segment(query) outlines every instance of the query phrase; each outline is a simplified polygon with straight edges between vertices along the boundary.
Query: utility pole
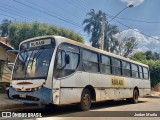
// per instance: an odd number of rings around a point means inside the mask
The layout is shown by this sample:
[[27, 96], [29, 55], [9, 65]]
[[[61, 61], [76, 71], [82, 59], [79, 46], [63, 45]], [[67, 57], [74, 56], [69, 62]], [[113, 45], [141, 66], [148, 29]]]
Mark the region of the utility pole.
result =
[[[105, 23], [106, 25], [105, 20], [106, 19], [104, 14], [102, 17], [102, 27], [100, 39], [100, 49], [104, 50], [104, 33], [106, 30], [105, 31], [106, 27], [105, 29]], [[134, 7], [132, 4], [128, 6], [123, 9], [119, 12], [108, 22], [107, 21], [107, 26], [108, 26], [110, 22], [114, 19], [121, 13], [126, 9], [129, 8]]]
[[100, 49], [104, 50], [104, 37], [105, 25], [105, 15], [103, 15], [102, 18], [102, 27], [100, 40], [101, 44], [100, 45]]

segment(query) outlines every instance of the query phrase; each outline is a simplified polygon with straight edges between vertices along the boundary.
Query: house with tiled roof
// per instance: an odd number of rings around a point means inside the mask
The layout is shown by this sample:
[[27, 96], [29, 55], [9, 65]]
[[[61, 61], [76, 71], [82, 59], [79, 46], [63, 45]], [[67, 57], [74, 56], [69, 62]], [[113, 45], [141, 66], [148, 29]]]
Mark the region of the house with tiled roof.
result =
[[11, 46], [8, 41], [7, 38], [0, 38], [0, 84], [5, 83], [3, 84], [8, 84], [10, 81], [11, 74], [11, 70], [7, 67], [6, 62], [8, 56], [8, 60], [10, 63], [14, 63], [16, 56], [17, 55], [13, 53], [9, 53], [6, 51], [10, 50], [14, 50], [14, 47]]

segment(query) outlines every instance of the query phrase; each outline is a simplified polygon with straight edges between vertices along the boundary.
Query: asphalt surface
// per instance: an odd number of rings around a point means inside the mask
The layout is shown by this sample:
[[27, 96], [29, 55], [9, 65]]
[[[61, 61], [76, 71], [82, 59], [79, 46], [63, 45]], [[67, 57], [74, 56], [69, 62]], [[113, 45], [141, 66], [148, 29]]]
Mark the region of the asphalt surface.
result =
[[[79, 119], [83, 117], [83, 119], [104, 119], [107, 117], [110, 119], [128, 120], [133, 119], [147, 120], [151, 119], [151, 120], [155, 119], [159, 120], [160, 117], [158, 117], [156, 116], [160, 116], [160, 97], [158, 96], [147, 96], [149, 97], [141, 98], [140, 98], [138, 103], [136, 104], [130, 104], [125, 101], [126, 100], [116, 101], [110, 101], [95, 103], [93, 103], [91, 109], [88, 111], [80, 111], [77, 105], [70, 105], [58, 107], [53, 106], [51, 107], [36, 107], [38, 106], [30, 107], [19, 108], [9, 109], [5, 109], [6, 112], [17, 113], [28, 113], [39, 113], [40, 117], [38, 118], [23, 118], [26, 119], [36, 119], [41, 120], [41, 119], [49, 120], [53, 119], [55, 120], [74, 119]], [[153, 116], [147, 117], [149, 116], [140, 116], [136, 117], [134, 116], [135, 114], [140, 115], [140, 113], [144, 114], [147, 113], [148, 113]], [[3, 119], [23, 119], [19, 117], [15, 117], [13, 118], [0, 118]]]

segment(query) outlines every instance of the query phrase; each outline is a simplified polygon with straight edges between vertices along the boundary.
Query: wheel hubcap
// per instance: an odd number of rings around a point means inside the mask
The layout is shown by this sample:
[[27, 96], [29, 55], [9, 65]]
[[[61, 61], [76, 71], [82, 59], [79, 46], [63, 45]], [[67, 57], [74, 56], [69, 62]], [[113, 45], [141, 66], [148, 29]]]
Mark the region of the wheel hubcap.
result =
[[88, 106], [90, 102], [90, 99], [88, 94], [85, 94], [83, 100], [85, 102], [83, 102], [85, 106]]
[[138, 99], [138, 94], [136, 90], [134, 97], [135, 101], [139, 100]]

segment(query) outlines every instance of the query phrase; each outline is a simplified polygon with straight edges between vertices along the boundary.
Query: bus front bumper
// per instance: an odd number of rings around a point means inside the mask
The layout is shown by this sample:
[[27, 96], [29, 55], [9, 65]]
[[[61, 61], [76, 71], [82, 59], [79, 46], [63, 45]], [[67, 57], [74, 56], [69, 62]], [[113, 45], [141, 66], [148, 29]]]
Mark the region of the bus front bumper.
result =
[[9, 94], [10, 98], [11, 98], [17, 101], [24, 103], [28, 103], [41, 104], [48, 104], [52, 103], [52, 90], [44, 87], [40, 89], [37, 91], [31, 92], [33, 91], [28, 91], [24, 92], [20, 91], [17, 91], [11, 87], [9, 89]]

